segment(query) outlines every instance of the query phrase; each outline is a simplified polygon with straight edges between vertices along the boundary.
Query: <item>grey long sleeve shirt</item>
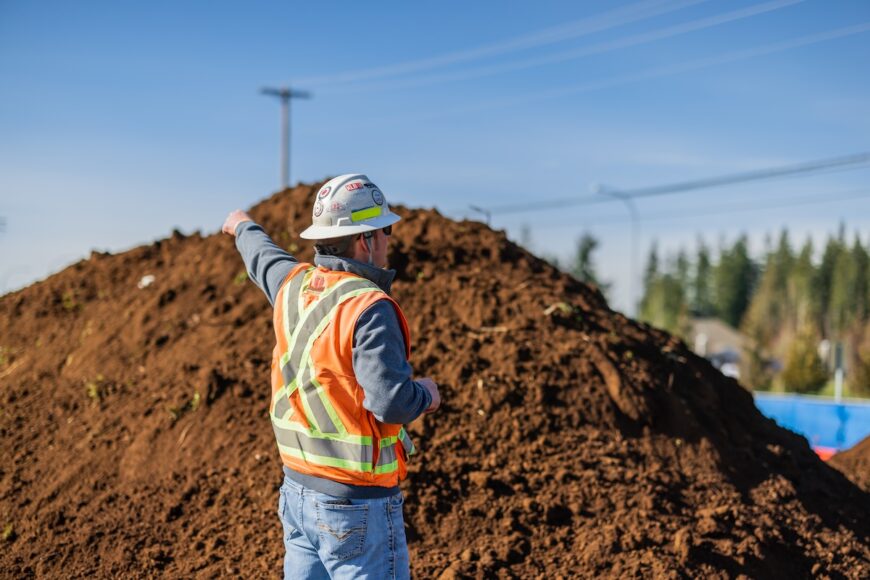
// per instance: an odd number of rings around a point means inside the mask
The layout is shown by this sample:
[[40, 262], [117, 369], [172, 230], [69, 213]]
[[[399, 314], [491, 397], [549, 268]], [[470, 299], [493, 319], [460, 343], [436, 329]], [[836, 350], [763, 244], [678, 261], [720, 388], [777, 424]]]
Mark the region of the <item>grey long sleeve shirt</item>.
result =
[[[414, 420], [431, 405], [431, 396], [426, 389], [412, 379], [412, 370], [406, 359], [404, 338], [394, 306], [389, 301], [379, 300], [365, 310], [357, 320], [352, 349], [354, 373], [365, 394], [363, 405], [382, 423], [403, 424]], [[275, 244], [258, 224], [249, 221], [239, 224], [236, 231], [236, 246], [244, 261], [249, 277], [265, 293], [272, 306], [286, 276], [299, 262], [291, 255]], [[377, 268], [349, 258], [317, 255], [314, 261], [317, 266], [353, 273], [372, 281], [388, 294], [396, 271]]]

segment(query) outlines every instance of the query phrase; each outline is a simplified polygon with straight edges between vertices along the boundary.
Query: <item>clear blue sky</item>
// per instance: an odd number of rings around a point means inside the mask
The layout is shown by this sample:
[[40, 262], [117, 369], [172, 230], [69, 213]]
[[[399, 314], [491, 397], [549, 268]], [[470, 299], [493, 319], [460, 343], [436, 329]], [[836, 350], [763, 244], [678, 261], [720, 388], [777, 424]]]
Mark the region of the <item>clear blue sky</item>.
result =
[[[0, 0], [0, 213], [7, 221], [0, 238], [0, 292], [22, 287], [97, 249], [121, 250], [165, 236], [174, 228], [215, 232], [229, 210], [250, 205], [275, 191], [278, 185], [278, 103], [259, 94], [261, 86], [289, 84], [313, 92], [313, 100], [293, 102], [293, 181], [312, 181], [353, 170], [367, 173], [395, 203], [438, 208], [451, 216], [469, 215], [468, 204], [489, 207], [511, 202], [540, 202], [546, 210], [494, 216], [492, 224], [516, 238], [527, 223], [535, 251], [567, 257], [581, 231], [590, 231], [602, 241], [597, 257], [602, 278], [614, 282], [613, 304], [627, 308], [630, 248], [626, 209], [618, 203], [573, 207], [546, 207], [545, 199], [590, 195], [592, 184], [631, 189], [870, 150], [870, 1], [726, 1], [722, 0], [476, 2], [32, 2]], [[639, 200], [642, 258], [654, 238], [664, 250], [691, 245], [700, 234], [712, 244], [747, 231], [760, 252], [764, 235], [787, 225], [798, 240], [835, 231], [841, 220], [868, 240], [870, 198], [836, 201], [841, 193], [870, 188], [870, 168]], [[825, 200], [829, 202], [789, 206], [789, 199]]]

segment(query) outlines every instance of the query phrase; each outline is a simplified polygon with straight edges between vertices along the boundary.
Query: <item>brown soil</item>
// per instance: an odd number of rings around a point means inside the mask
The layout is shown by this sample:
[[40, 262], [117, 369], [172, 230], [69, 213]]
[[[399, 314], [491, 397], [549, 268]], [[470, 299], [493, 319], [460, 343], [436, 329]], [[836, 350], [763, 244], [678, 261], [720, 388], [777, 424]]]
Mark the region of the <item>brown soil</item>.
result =
[[828, 463], [845, 474], [851, 480], [866, 491], [870, 493], [870, 437], [867, 437], [856, 445], [849, 449], [833, 456]]
[[[612, 312], [598, 292], [561, 273], [478, 222], [453, 222], [432, 211], [408, 210], [395, 233], [391, 263], [399, 272], [394, 294], [407, 312], [415, 341], [413, 367], [443, 385], [444, 407], [408, 427], [421, 450], [406, 481], [406, 517], [414, 574], [420, 578], [491, 577], [543, 578], [609, 576], [798, 578], [808, 576], [867, 577], [870, 573], [870, 496], [816, 458], [806, 441], [759, 415], [748, 392], [687, 350], [678, 339]], [[272, 335], [269, 303], [248, 280], [229, 236], [173, 236], [118, 255], [96, 254], [35, 285], [0, 298], [0, 454], [0, 525], [4, 531], [0, 565], [4, 577], [278, 576], [282, 557], [276, 494], [282, 475], [267, 413]], [[312, 188], [301, 186], [258, 204], [251, 212], [279, 242], [309, 260], [312, 252], [294, 233], [308, 221]], [[141, 290], [136, 283], [148, 273], [157, 280]]]

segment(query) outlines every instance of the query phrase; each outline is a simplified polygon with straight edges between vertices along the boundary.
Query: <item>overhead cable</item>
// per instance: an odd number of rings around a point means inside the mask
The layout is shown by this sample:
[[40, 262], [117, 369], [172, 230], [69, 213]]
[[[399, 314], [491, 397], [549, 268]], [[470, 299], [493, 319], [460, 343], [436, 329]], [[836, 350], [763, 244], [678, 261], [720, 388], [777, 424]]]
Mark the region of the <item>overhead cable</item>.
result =
[[573, 60], [645, 44], [763, 14], [799, 3], [806, 0], [775, 0], [720, 14], [608, 41], [593, 45], [550, 54], [449, 73], [439, 74], [391, 82], [383, 82], [355, 85], [327, 91], [333, 94], [391, 91], [479, 78]]
[[295, 83], [319, 86], [373, 80], [419, 72], [461, 63], [556, 43], [604, 31], [710, 1], [708, 0], [646, 0], [572, 22], [526, 34], [495, 43], [409, 62], [330, 75], [294, 79]]
[[[631, 199], [665, 195], [729, 185], [796, 175], [806, 175], [833, 170], [852, 170], [870, 166], [870, 152], [850, 155], [762, 169], [656, 186], [630, 189], [610, 189], [608, 192], [618, 194], [618, 198], [627, 198]], [[533, 203], [520, 203], [499, 205], [486, 208], [492, 215], [546, 210], [557, 204], [561, 207], [612, 202], [617, 200], [599, 195], [589, 195], [567, 198], [559, 198], [537, 201]]]

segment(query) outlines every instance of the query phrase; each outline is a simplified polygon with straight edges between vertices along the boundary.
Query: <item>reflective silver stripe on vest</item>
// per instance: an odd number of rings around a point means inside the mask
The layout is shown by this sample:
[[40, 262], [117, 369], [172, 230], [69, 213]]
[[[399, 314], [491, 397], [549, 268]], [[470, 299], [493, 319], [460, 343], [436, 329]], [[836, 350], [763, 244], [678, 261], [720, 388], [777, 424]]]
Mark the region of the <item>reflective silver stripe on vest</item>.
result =
[[[334, 434], [339, 432], [318, 394], [311, 375], [311, 368], [307, 361], [301, 361], [307, 343], [311, 340], [319, 325], [346, 296], [347, 294], [357, 290], [376, 287], [372, 282], [363, 279], [345, 283], [339, 288], [320, 299], [306, 318], [301, 327], [294, 332], [295, 338], [289, 358], [281, 370], [285, 385], [289, 386], [294, 379], [306, 400], [308, 407], [314, 415], [313, 419], [322, 433]], [[288, 298], [287, 307], [289, 307], [293, 297]], [[298, 319], [298, 313], [294, 316]]]
[[392, 443], [387, 446], [380, 448], [378, 461], [376, 465], [386, 465], [396, 461], [397, 457], [396, 452], [395, 445], [396, 444]]
[[289, 399], [285, 394], [276, 401], [274, 407], [274, 416], [280, 419], [284, 418], [285, 414], [290, 410], [290, 406]]
[[406, 454], [410, 456], [416, 452], [416, 449], [410, 437], [407, 433], [403, 426], [398, 434], [398, 438], [401, 442], [406, 452]]
[[323, 438], [310, 437], [303, 433], [294, 430], [278, 427], [273, 421], [273, 428], [279, 445], [309, 453], [326, 457], [331, 457], [354, 462], [371, 464], [373, 457], [373, 450], [372, 445], [358, 444]]

